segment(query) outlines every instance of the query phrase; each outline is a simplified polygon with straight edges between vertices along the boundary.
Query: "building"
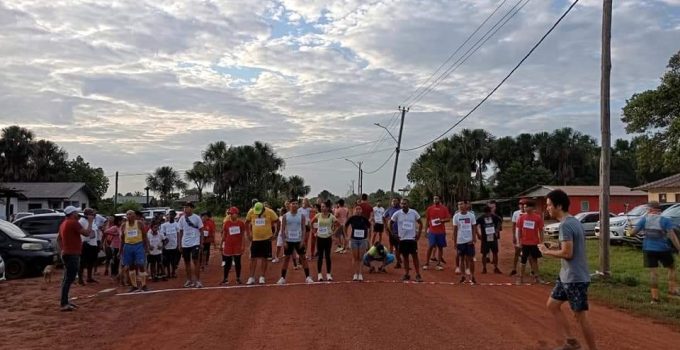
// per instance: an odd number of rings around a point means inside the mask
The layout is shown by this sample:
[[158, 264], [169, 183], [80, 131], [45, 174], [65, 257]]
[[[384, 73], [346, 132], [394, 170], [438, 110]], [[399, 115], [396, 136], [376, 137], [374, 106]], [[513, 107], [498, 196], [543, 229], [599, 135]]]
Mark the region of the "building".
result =
[[144, 208], [148, 207], [152, 207], [156, 205], [156, 201], [155, 197], [151, 196], [147, 197], [146, 195], [138, 196], [129, 196], [117, 195], [116, 198], [118, 205], [129, 202], [137, 203]]
[[636, 190], [647, 191], [648, 201], [657, 201], [661, 203], [667, 203], [680, 202], [680, 173], [669, 177], [645, 184], [633, 189]]
[[62, 209], [70, 205], [85, 209], [91, 202], [95, 200], [95, 194], [89, 189], [85, 183], [79, 182], [54, 182], [50, 183], [38, 182], [21, 182], [11, 183], [0, 183], [0, 187], [3, 193], [7, 193], [0, 203], [0, 213], [7, 215], [38, 209]]
[[[601, 188], [598, 186], [559, 186], [537, 185], [517, 195], [516, 197], [535, 199], [536, 203], [536, 209], [544, 213], [546, 206], [546, 195], [553, 190], [560, 189], [566, 192], [570, 198], [570, 209], [569, 211], [572, 215], [581, 212], [599, 210], [599, 196]], [[636, 190], [623, 186], [610, 186], [610, 212], [616, 214], [625, 212], [638, 205], [649, 202], [646, 192]]]

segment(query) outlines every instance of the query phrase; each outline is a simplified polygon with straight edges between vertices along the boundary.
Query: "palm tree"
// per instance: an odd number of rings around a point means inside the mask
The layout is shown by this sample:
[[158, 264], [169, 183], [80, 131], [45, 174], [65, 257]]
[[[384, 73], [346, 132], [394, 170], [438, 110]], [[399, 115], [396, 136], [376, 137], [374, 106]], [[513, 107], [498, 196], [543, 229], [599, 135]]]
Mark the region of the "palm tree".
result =
[[304, 179], [299, 176], [295, 175], [289, 177], [287, 183], [288, 181], [288, 187], [287, 192], [291, 198], [298, 198], [303, 197], [307, 195], [311, 192], [311, 187], [305, 184]]
[[211, 183], [213, 181], [211, 172], [209, 167], [203, 161], [194, 162], [192, 169], [185, 172], [185, 180], [193, 182], [197, 190], [198, 200], [202, 201], [203, 197], [202, 196], [204, 187]]
[[479, 187], [480, 194], [482, 193], [484, 184], [483, 172], [486, 171], [491, 160], [493, 140], [494, 140], [493, 136], [488, 132], [482, 129], [473, 129], [475, 130], [464, 129], [461, 133], [462, 139], [466, 146], [471, 152], [473, 163], [473, 169], [475, 173], [475, 179]]
[[169, 166], [164, 166], [156, 169], [154, 173], [147, 176], [146, 181], [148, 187], [153, 191], [158, 193], [165, 206], [170, 204], [171, 195], [174, 189], [179, 189], [186, 188], [186, 184], [181, 179], [179, 173]]
[[46, 140], [40, 140], [31, 144], [31, 155], [28, 168], [30, 172], [28, 179], [32, 181], [46, 182], [53, 181], [58, 181], [66, 176], [68, 154], [65, 150], [54, 143]]
[[0, 138], [0, 165], [3, 170], [2, 178], [8, 181], [22, 181], [26, 175], [27, 166], [32, 153], [32, 149], [31, 144], [35, 135], [30, 130], [17, 126], [10, 126], [2, 130], [2, 134]]

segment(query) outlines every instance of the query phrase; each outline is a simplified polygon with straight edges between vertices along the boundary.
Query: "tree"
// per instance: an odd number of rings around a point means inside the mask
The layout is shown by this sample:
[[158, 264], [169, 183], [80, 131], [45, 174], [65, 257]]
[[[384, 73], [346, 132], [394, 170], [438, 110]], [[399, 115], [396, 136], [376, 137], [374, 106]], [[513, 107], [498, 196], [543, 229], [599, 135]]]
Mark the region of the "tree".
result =
[[188, 181], [193, 182], [196, 188], [199, 202], [203, 200], [203, 190], [206, 186], [212, 182], [212, 175], [209, 167], [203, 161], [194, 162], [192, 169], [186, 171], [185, 175], [185, 179]]
[[28, 180], [39, 182], [49, 182], [62, 180], [68, 176], [68, 155], [66, 151], [51, 141], [43, 140], [31, 143], [31, 156], [28, 165]]
[[77, 156], [76, 159], [69, 161], [67, 167], [67, 176], [65, 180], [75, 182], [84, 182], [94, 193], [98, 199], [101, 199], [107, 192], [109, 184], [109, 180], [106, 176], [102, 168], [94, 168], [80, 156]]
[[33, 132], [25, 128], [17, 126], [10, 126], [3, 129], [0, 139], [0, 166], [2, 170], [2, 179], [5, 181], [26, 181], [28, 165], [33, 149], [31, 146], [34, 136]]
[[156, 169], [154, 173], [147, 176], [146, 181], [147, 186], [153, 191], [159, 194], [163, 205], [169, 205], [171, 202], [173, 190], [177, 189], [179, 190], [186, 188], [186, 184], [181, 180], [179, 173], [169, 166], [164, 166]]
[[484, 192], [484, 179], [483, 174], [487, 169], [492, 157], [492, 154], [494, 138], [490, 133], [482, 129], [473, 129], [475, 130], [464, 129], [461, 133], [462, 138], [465, 147], [469, 148], [468, 154], [470, 154], [474, 165], [475, 180], [477, 183], [479, 197], [485, 197], [480, 195]]
[[304, 197], [311, 192], [311, 187], [305, 184], [305, 182], [303, 178], [299, 176], [295, 175], [288, 178], [288, 185], [287, 192], [290, 198], [297, 198]]
[[124, 213], [130, 210], [136, 211], [143, 210], [142, 206], [138, 203], [133, 201], [127, 201], [119, 205], [119, 210]]
[[680, 171], [680, 102], [680, 51], [670, 58], [666, 71], [661, 79], [661, 83], [656, 89], [634, 94], [631, 98], [627, 100], [623, 112], [622, 120], [626, 124], [626, 132], [640, 135], [636, 138], [637, 146], [636, 152], [639, 172], [652, 174], [652, 180], [670, 173], [676, 173]]

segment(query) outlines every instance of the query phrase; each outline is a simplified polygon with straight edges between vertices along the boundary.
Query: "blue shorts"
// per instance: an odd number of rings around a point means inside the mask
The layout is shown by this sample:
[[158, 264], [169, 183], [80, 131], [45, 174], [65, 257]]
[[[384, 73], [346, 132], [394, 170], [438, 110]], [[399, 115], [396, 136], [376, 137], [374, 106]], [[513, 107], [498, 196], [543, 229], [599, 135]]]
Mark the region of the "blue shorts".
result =
[[463, 244], [457, 244], [457, 254], [461, 256], [469, 256], [474, 257], [475, 255], [475, 248], [473, 244], [471, 243], [467, 243]]
[[587, 311], [589, 308], [587, 291], [590, 283], [586, 282], [566, 283], [561, 282], [558, 277], [551, 295], [552, 299], [560, 301], [568, 301], [571, 309], [575, 312]]
[[146, 256], [143, 242], [134, 244], [124, 244], [124, 248], [122, 262], [124, 266], [146, 266]]
[[351, 250], [360, 250], [358, 249], [364, 250], [368, 250], [369, 246], [368, 241], [367, 239], [358, 239], [360, 240], [355, 239], [351, 239], [350, 242], [350, 246]]
[[[363, 258], [363, 264], [370, 267], [370, 263], [374, 261], [382, 261], [382, 259], [378, 259], [374, 258], [367, 253], [366, 253]], [[395, 258], [394, 254], [390, 253], [387, 253], [385, 259], [385, 266], [389, 265], [394, 262]]]
[[447, 247], [446, 236], [446, 234], [441, 234], [431, 233], [432, 232], [428, 233], [428, 237], [429, 247]]

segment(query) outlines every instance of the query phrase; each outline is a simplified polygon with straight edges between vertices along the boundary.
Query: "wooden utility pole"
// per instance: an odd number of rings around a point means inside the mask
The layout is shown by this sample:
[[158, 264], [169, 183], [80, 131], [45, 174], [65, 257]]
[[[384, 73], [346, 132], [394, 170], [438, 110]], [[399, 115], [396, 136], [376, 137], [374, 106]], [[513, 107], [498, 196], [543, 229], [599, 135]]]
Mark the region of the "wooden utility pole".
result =
[[605, 277], [610, 276], [610, 229], [609, 225], [610, 173], [611, 140], [610, 119], [610, 84], [611, 62], [611, 37], [612, 15], [612, 0], [603, 0], [602, 35], [601, 78], [601, 140], [600, 179], [600, 238], [599, 273]]
[[399, 106], [399, 110], [401, 111], [401, 120], [399, 133], [397, 142], [397, 146], [395, 152], [395, 161], [391, 186], [390, 193], [394, 193], [395, 184], [396, 180], [396, 176], [398, 167], [398, 163], [402, 138], [405, 115], [409, 110], [409, 108]]
[[118, 181], [119, 175], [118, 171], [116, 171], [115, 176], [115, 182], [114, 189], [115, 187], [114, 194], [114, 213], [112, 214], [116, 214], [117, 213], [118, 189]]

